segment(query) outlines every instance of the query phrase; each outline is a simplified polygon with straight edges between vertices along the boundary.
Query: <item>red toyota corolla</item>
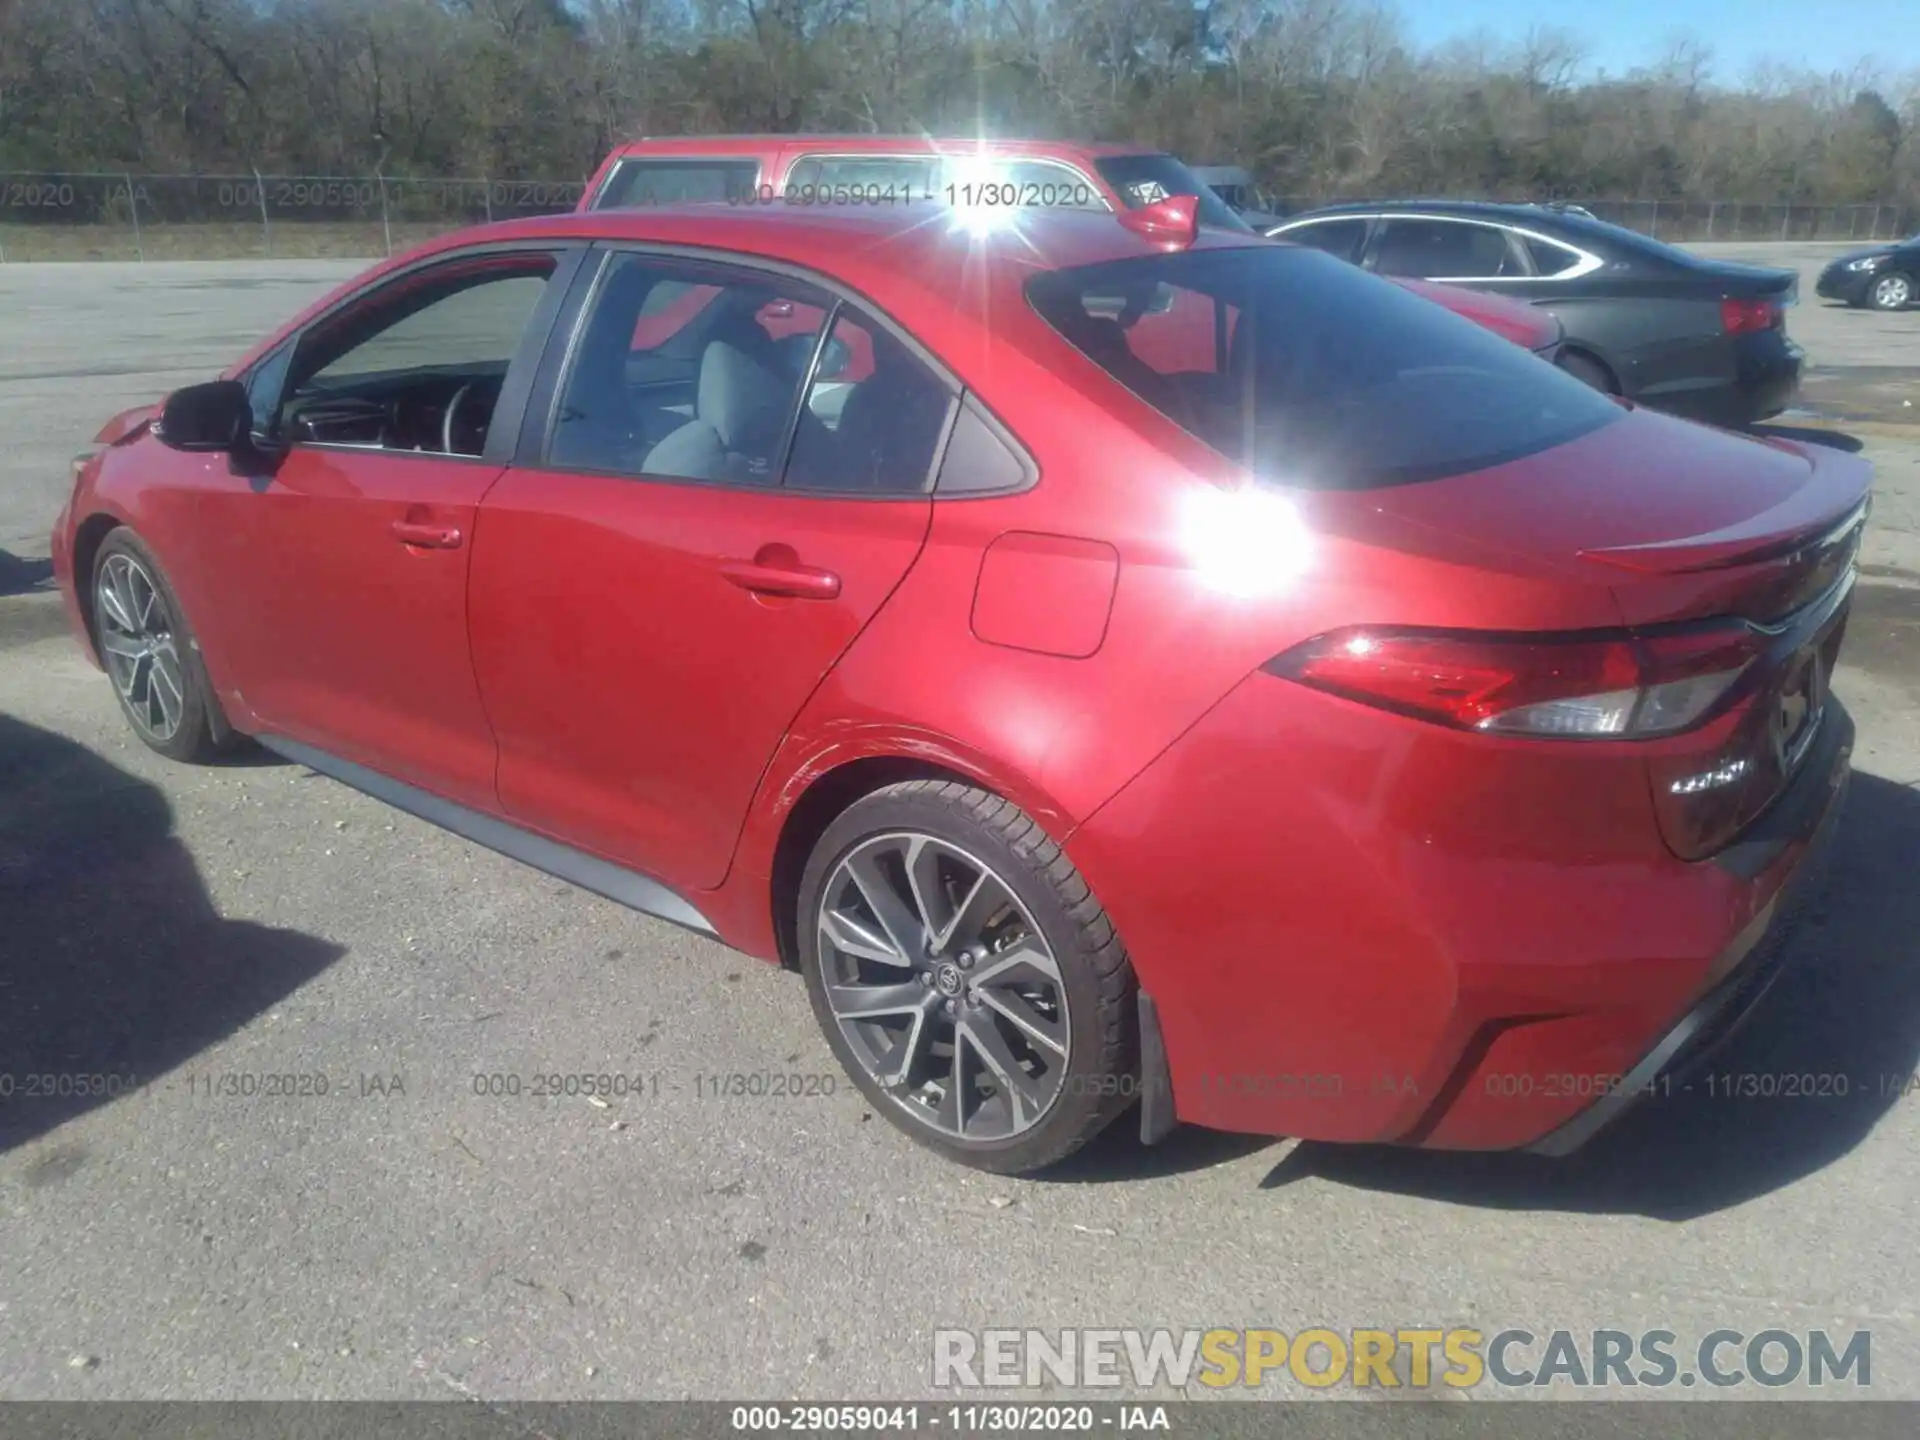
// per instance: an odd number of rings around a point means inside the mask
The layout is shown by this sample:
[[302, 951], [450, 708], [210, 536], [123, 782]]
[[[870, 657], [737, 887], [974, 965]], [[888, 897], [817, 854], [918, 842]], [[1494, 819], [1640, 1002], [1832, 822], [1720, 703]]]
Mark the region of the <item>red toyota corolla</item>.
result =
[[217, 380], [112, 422], [79, 470], [52, 547], [74, 625], [145, 743], [180, 760], [208, 756], [240, 735], [539, 868], [802, 972], [829, 1044], [876, 1107], [917, 1138], [970, 1165], [1025, 1172], [1065, 1156], [1134, 1105], [1148, 1141], [1178, 1122], [1332, 1140], [1566, 1151], [1722, 1033], [1766, 984], [1847, 780], [1851, 722], [1825, 689], [1844, 629], [1871, 471], [1836, 451], [1727, 434], [1618, 404], [1465, 319], [1317, 251], [1202, 229], [1183, 198], [1126, 214], [971, 215], [917, 208], [692, 207], [568, 215], [451, 236], [343, 287]]

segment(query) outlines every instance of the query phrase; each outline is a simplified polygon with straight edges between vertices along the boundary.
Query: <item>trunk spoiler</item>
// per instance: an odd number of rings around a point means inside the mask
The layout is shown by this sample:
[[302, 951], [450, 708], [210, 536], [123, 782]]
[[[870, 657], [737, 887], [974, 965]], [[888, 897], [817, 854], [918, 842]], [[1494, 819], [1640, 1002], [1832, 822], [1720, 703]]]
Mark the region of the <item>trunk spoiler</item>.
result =
[[1848, 543], [1869, 514], [1871, 495], [1862, 498], [1836, 522], [1831, 519], [1832, 496], [1822, 486], [1809, 484], [1770, 510], [1718, 531], [1670, 541], [1578, 552], [1585, 559], [1638, 573], [1672, 575], [1712, 571], [1775, 560], [1801, 553], [1811, 557]]

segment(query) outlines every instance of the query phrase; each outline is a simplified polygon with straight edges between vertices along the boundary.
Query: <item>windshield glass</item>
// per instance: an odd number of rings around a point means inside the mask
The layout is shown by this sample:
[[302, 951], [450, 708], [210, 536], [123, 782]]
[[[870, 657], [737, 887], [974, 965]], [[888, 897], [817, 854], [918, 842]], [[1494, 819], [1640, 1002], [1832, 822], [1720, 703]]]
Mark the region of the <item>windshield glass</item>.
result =
[[1252, 230], [1232, 209], [1183, 162], [1164, 153], [1105, 157], [1095, 161], [1096, 168], [1129, 208], [1140, 208], [1178, 194], [1191, 194], [1199, 197], [1199, 224], [1210, 227], [1245, 232]]
[[1184, 429], [1269, 481], [1313, 488], [1351, 489], [1437, 478], [1491, 466], [1566, 442], [1621, 417], [1612, 401], [1521, 347], [1444, 308], [1314, 249], [1261, 246], [1181, 252], [1041, 273], [1027, 283], [1028, 300], [1060, 334]]

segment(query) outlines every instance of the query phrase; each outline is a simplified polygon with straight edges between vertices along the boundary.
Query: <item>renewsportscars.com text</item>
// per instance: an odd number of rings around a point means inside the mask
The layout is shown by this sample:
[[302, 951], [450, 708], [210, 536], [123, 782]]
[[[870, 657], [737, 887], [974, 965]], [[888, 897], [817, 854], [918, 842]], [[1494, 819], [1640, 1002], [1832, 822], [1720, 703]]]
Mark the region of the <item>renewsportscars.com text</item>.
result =
[[1718, 1329], [1690, 1341], [1669, 1330], [1483, 1330], [1464, 1328], [1335, 1329], [1315, 1327], [1288, 1333], [1276, 1329], [1134, 1330], [1124, 1329], [936, 1331], [932, 1383], [942, 1389], [1071, 1387], [1186, 1390], [1191, 1384], [1214, 1389], [1294, 1382], [1311, 1388], [1450, 1389], [1542, 1387], [1607, 1388], [1846, 1386], [1865, 1389], [1871, 1385], [1871, 1332]]

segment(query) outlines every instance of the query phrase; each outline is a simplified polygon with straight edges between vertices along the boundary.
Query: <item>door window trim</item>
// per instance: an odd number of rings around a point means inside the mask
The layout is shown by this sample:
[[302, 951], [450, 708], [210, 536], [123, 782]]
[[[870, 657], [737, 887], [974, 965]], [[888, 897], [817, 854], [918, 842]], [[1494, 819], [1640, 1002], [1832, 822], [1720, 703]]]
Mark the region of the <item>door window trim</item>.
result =
[[[942, 499], [936, 484], [963, 403], [972, 406], [1006, 440], [1022, 463], [1027, 479], [1017, 488], [948, 494], [949, 501], [1000, 497], [1033, 488], [1042, 476], [1029, 447], [937, 356], [886, 311], [857, 290], [832, 277], [784, 261], [692, 245], [621, 240], [596, 241], [573, 276], [567, 295], [546, 337], [509, 462], [515, 467], [649, 484], [669, 484], [808, 498], [886, 503]], [[831, 334], [831, 324], [844, 302], [858, 317], [904, 346], [949, 391], [949, 409], [929, 470], [928, 488], [914, 494], [786, 488], [790, 443], [775, 484], [755, 484], [552, 465], [546, 459], [558, 410], [558, 401], [591, 312], [591, 302], [619, 255], [699, 264], [720, 271], [774, 278], [801, 284], [827, 298], [821, 337]], [[802, 404], [824, 348], [818, 337], [789, 425], [797, 428], [797, 405]]]
[[[1579, 254], [1582, 260], [1573, 268], [1548, 277], [1531, 273], [1507, 276], [1424, 276], [1408, 277], [1441, 283], [1480, 284], [1533, 284], [1574, 280], [1591, 274], [1606, 264], [1603, 258], [1559, 238], [1502, 219], [1474, 216], [1388, 210], [1364, 213], [1370, 224], [1361, 262], [1364, 268], [1374, 272], [1375, 252], [1386, 223], [1397, 220], [1422, 221], [1475, 225], [1500, 231], [1511, 246], [1515, 236], [1539, 240]], [[1282, 226], [1270, 234], [1275, 238], [1283, 238], [1288, 229], [1318, 221], [1302, 221]], [[1520, 247], [1521, 256], [1530, 271], [1532, 262], [1524, 247]], [[1349, 214], [1319, 219], [1358, 218]]]
[[256, 359], [235, 377], [250, 390], [258, 375], [288, 351], [288, 365], [272, 404], [276, 418], [285, 399], [284, 386], [300, 349], [314, 333], [348, 311], [364, 305], [377, 305], [400, 285], [436, 269], [494, 255], [551, 259], [555, 264], [507, 368], [490, 423], [485, 447], [479, 456], [387, 448], [373, 445], [309, 441], [287, 445], [287, 453], [314, 451], [326, 453], [382, 454], [402, 459], [503, 467], [511, 461], [546, 340], [588, 249], [581, 241], [530, 245], [509, 240], [437, 252], [393, 270], [338, 298]]

